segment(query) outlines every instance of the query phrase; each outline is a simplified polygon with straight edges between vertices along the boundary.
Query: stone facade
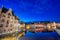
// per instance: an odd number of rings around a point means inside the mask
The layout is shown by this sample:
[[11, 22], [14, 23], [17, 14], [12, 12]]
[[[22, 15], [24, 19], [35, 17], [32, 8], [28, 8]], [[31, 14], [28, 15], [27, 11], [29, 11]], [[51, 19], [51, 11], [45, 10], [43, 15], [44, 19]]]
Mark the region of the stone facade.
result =
[[9, 10], [3, 7], [0, 9], [0, 33], [3, 33], [14, 32], [18, 30], [18, 27], [19, 21], [18, 17], [14, 15], [14, 12], [13, 14], [11, 7]]

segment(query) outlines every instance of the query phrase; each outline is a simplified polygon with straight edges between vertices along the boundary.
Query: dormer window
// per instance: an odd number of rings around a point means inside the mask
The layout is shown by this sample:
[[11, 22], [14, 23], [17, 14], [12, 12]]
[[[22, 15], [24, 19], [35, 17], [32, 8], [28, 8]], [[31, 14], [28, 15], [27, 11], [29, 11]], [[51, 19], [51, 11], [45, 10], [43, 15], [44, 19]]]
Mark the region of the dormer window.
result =
[[9, 16], [12, 16], [10, 15], [12, 14], [8, 13]]

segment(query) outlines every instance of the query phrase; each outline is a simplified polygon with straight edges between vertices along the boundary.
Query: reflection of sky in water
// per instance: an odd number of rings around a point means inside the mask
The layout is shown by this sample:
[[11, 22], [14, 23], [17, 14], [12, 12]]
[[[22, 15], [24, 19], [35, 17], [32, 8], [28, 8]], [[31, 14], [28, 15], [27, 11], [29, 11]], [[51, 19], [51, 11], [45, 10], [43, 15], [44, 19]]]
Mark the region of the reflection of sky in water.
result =
[[58, 40], [58, 34], [57, 36], [56, 32], [54, 32], [42, 33], [41, 32], [35, 33], [27, 32], [26, 35], [20, 38], [22, 40]]

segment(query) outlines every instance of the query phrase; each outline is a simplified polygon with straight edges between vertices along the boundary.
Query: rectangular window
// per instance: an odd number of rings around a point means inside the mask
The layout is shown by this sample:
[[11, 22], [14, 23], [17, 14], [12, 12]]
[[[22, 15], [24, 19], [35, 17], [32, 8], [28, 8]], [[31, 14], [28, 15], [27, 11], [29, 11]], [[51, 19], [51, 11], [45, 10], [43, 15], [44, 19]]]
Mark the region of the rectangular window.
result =
[[10, 27], [14, 26], [12, 25], [11, 23]]
[[10, 18], [10, 16], [7, 17]]
[[12, 29], [9, 30], [12, 31]]
[[3, 27], [3, 24], [0, 24], [0, 27]]
[[5, 17], [5, 15], [2, 16]]
[[5, 26], [8, 27], [8, 25]]
[[5, 32], [6, 32], [5, 28], [4, 31]]
[[13, 21], [10, 22], [13, 23]]
[[9, 24], [9, 20], [7, 20], [7, 24]]
[[2, 19], [2, 23], [3, 22], [6, 20]]
[[3, 32], [0, 28], [0, 33], [2, 33]]

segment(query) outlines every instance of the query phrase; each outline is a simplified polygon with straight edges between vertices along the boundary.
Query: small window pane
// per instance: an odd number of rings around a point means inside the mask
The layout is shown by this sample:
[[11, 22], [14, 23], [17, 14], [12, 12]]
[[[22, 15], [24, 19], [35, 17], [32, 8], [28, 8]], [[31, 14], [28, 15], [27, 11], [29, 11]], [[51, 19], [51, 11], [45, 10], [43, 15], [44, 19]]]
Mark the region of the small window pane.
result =
[[3, 22], [6, 20], [2, 19], [2, 23]]
[[5, 15], [2, 16], [5, 17]]
[[9, 13], [7, 14], [11, 16], [11, 14]]
[[0, 27], [3, 27], [3, 24], [0, 24]]
[[7, 20], [7, 24], [9, 24], [9, 20]]
[[8, 27], [8, 25], [5, 26]]

